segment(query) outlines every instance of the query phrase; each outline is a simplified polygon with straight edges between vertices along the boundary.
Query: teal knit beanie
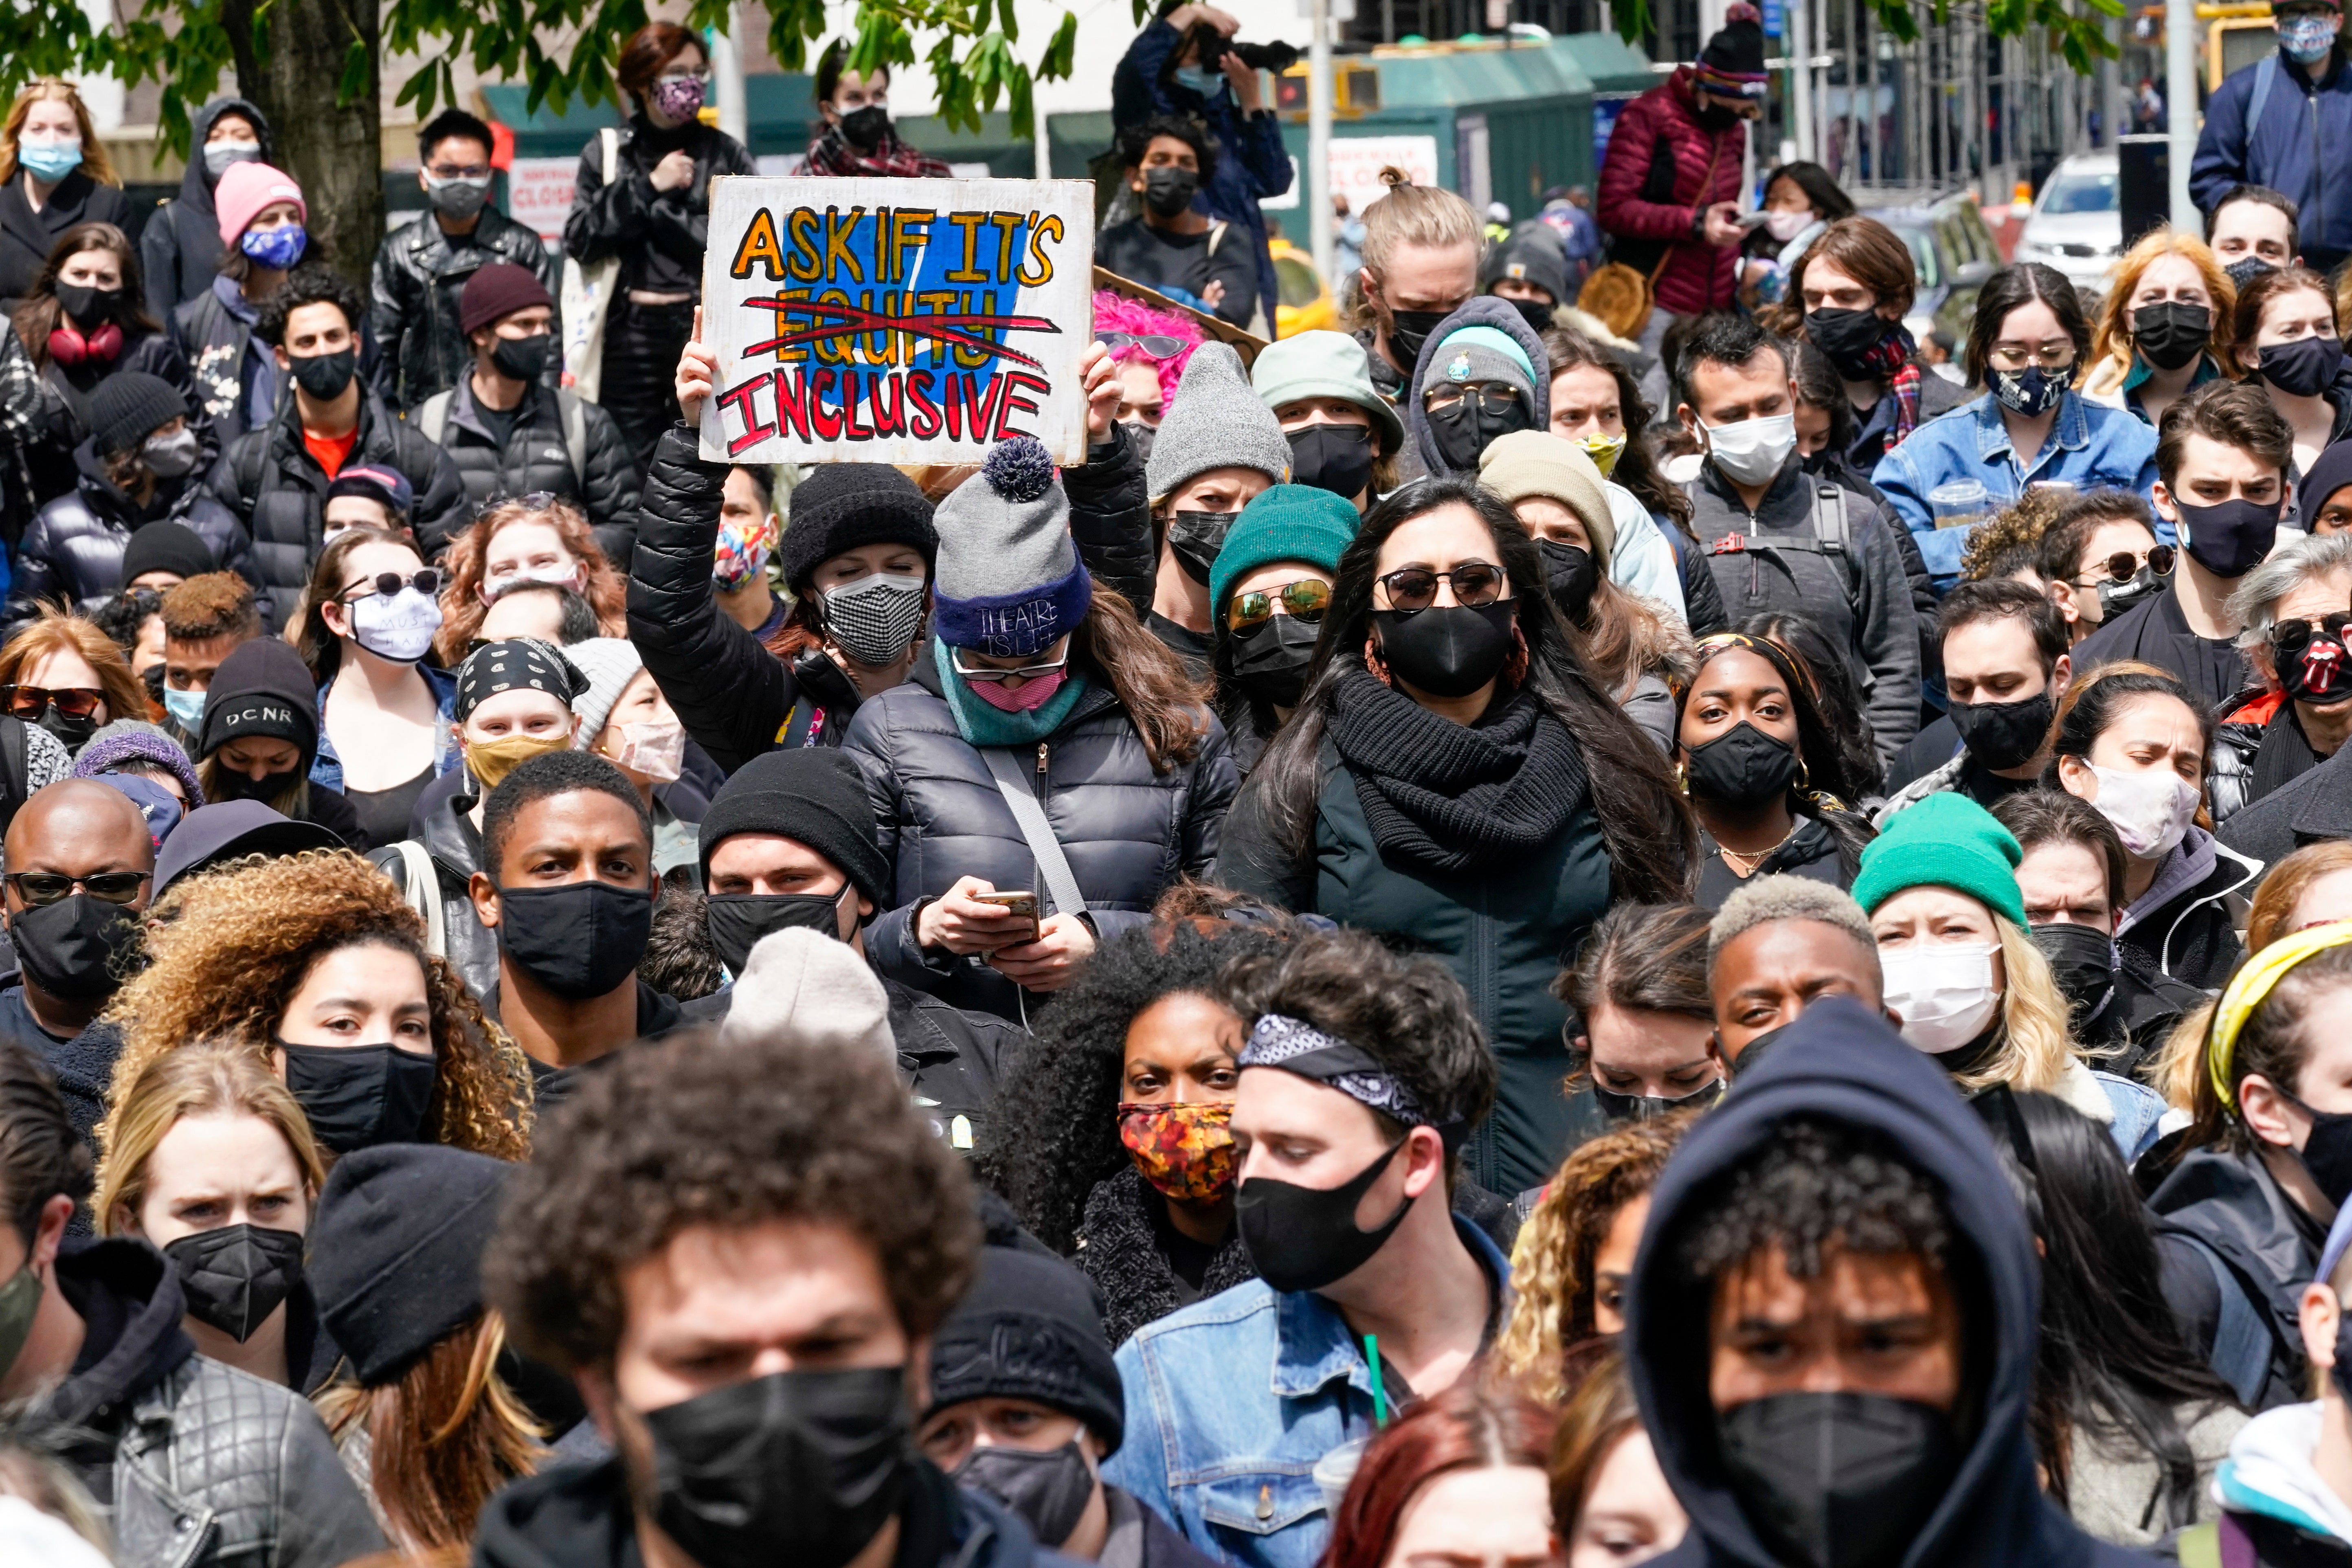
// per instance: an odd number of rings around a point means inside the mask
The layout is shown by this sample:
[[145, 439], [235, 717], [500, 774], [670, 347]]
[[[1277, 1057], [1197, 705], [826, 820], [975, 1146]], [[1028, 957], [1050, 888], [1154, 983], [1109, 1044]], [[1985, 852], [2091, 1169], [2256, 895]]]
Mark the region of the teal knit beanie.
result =
[[1852, 893], [1865, 912], [1872, 912], [1896, 893], [1923, 885], [1943, 887], [1971, 896], [2022, 930], [2029, 924], [2014, 872], [2022, 852], [2015, 837], [1979, 805], [1958, 793], [1937, 793], [1896, 814], [1876, 839], [1864, 847]]
[[1228, 598], [1234, 585], [1261, 567], [1290, 559], [1309, 563], [1335, 575], [1340, 555], [1356, 535], [1360, 518], [1351, 502], [1320, 488], [1286, 483], [1267, 489], [1249, 502], [1231, 528], [1214, 561], [1210, 576], [1213, 628], [1223, 626]]

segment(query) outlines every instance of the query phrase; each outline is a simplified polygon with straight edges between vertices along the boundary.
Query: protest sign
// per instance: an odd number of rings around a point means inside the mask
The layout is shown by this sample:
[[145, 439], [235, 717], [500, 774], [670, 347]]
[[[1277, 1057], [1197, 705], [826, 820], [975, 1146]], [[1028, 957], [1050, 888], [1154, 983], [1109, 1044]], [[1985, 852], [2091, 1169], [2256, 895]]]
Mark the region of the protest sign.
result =
[[1091, 340], [1093, 195], [1089, 182], [996, 179], [733, 177], [711, 181], [702, 335], [718, 360], [713, 393], [701, 419], [703, 458], [738, 463], [865, 461], [913, 464], [976, 462], [997, 442], [1020, 434], [1039, 437], [1059, 463], [1085, 461], [1087, 405], [1077, 367]]

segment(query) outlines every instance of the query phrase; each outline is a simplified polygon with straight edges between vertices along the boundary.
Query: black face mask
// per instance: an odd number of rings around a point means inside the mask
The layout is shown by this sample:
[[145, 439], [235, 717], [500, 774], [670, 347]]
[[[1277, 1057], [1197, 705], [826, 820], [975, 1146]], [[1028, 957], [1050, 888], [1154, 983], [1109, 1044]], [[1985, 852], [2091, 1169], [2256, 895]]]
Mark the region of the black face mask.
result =
[[2332, 337], [2310, 337], [2259, 348], [2256, 374], [2282, 392], [2297, 396], [2315, 396], [2333, 384], [2344, 362], [2342, 341]]
[[861, 151], [870, 152], [878, 146], [889, 127], [889, 117], [886, 106], [870, 104], [841, 115], [840, 123], [845, 139]]
[[52, 701], [37, 721], [40, 728], [47, 731], [72, 753], [77, 753], [94, 733], [98, 721], [95, 712], [79, 717], [69, 717], [59, 711]]
[[110, 995], [119, 987], [118, 959], [137, 937], [139, 911], [82, 894], [75, 894], [53, 903], [10, 914], [6, 926], [26, 977], [54, 997], [89, 1001]]
[[1395, 611], [1374, 611], [1370, 618], [1381, 632], [1379, 653], [1393, 676], [1416, 689], [1442, 699], [1466, 697], [1497, 678], [1512, 652], [1515, 605], [1507, 596], [1484, 607], [1434, 606], [1408, 616]]
[[1414, 1200], [1405, 1198], [1384, 1224], [1371, 1231], [1360, 1230], [1354, 1219], [1359, 1204], [1404, 1145], [1402, 1142], [1387, 1150], [1348, 1183], [1331, 1189], [1310, 1188], [1261, 1176], [1241, 1182], [1235, 1199], [1236, 1224], [1253, 1262], [1272, 1289], [1285, 1293], [1318, 1290], [1350, 1274], [1372, 1258], [1403, 1221]]
[[2116, 955], [2111, 935], [2095, 927], [2070, 921], [2032, 925], [2029, 934], [2048, 963], [2059, 989], [2068, 998], [2073, 1021], [2077, 1027], [2099, 1015], [2113, 992]]
[[1172, 218], [1189, 207], [1198, 189], [1198, 176], [1195, 172], [1162, 164], [1142, 171], [1144, 185], [1142, 200], [1151, 213], [1162, 218]]
[[1276, 615], [1247, 638], [1234, 638], [1232, 660], [1234, 678], [1248, 694], [1277, 708], [1296, 708], [1301, 697], [1320, 629], [1291, 615]]
[[1462, 473], [1476, 469], [1479, 458], [1490, 443], [1503, 436], [1532, 427], [1531, 412], [1525, 398], [1514, 398], [1507, 410], [1499, 415], [1487, 412], [1481, 398], [1466, 395], [1442, 406], [1425, 410], [1431, 436], [1442, 459], [1452, 468]]
[[2339, 702], [2352, 696], [2352, 668], [2347, 668], [2347, 655], [2352, 655], [2352, 639], [2347, 639], [2347, 614], [2339, 611], [2327, 616], [2322, 627], [2316, 629], [2302, 618], [2281, 621], [2273, 627], [2270, 643], [2273, 667], [2283, 690], [2290, 700], [2325, 705]]
[[1546, 567], [1548, 588], [1559, 607], [1572, 624], [1582, 626], [1599, 579], [1598, 564], [1592, 554], [1584, 548], [1547, 539], [1536, 541]]
[[495, 337], [491, 351], [491, 363], [499, 374], [510, 379], [526, 383], [537, 381], [546, 370], [551, 341], [551, 333], [541, 332], [525, 338]]
[[2046, 689], [2030, 698], [2008, 702], [1951, 703], [1948, 710], [1969, 753], [1984, 767], [1996, 770], [2019, 767], [2036, 755], [2047, 732], [2055, 710]]
[[435, 1058], [391, 1046], [321, 1047], [299, 1045], [277, 1041], [284, 1056], [286, 1084], [303, 1107], [315, 1137], [339, 1155], [379, 1144], [419, 1142], [438, 1079]]
[[1291, 483], [1317, 487], [1352, 500], [1370, 483], [1374, 458], [1371, 430], [1366, 426], [1318, 423], [1286, 433], [1293, 453]]
[[1165, 538], [1182, 571], [1197, 584], [1206, 587], [1217, 554], [1240, 513], [1179, 510], [1170, 517]]
[[900, 1508], [913, 1460], [903, 1367], [788, 1372], [751, 1379], [648, 1412], [643, 1417], [651, 1440], [656, 1522], [700, 1568], [841, 1568], [866, 1546]]
[[2241, 498], [2209, 506], [2191, 505], [2175, 499], [2185, 545], [2189, 554], [2213, 574], [2227, 579], [2240, 578], [2263, 560], [2275, 544], [2281, 503], [2257, 503]]
[[1702, 128], [1713, 133], [1728, 131], [1740, 122], [1741, 117], [1734, 110], [1718, 104], [1710, 103], [1696, 109], [1694, 118]]
[[1041, 1544], [1056, 1549], [1074, 1533], [1095, 1493], [1096, 1479], [1076, 1440], [1046, 1452], [999, 1447], [976, 1447], [950, 1475], [959, 1484], [992, 1497], [1028, 1521]]
[[2151, 567], [2143, 565], [2129, 582], [2118, 584], [2110, 581], [2098, 584], [2096, 589], [2102, 614], [2102, 624], [2130, 610], [2140, 603], [2162, 591], [2166, 580], [2156, 574]]
[[2166, 371], [2177, 370], [2194, 362], [2205, 350], [2210, 339], [2212, 315], [2209, 307], [2185, 302], [2170, 301], [2143, 306], [2133, 312], [2131, 322], [2134, 346], [2146, 363]]
[[1392, 310], [1389, 334], [1395, 356], [1409, 378], [1429, 337], [1452, 311], [1413, 310]]
[[739, 978], [745, 973], [752, 948], [765, 936], [786, 929], [809, 929], [839, 939], [839, 910], [842, 900], [854, 893], [846, 883], [836, 894], [727, 894], [708, 896], [705, 900], [705, 920], [714, 950], [730, 973]]
[[1806, 338], [1828, 359], [1843, 379], [1858, 382], [1874, 379], [1881, 372], [1873, 362], [1873, 352], [1886, 335], [1888, 324], [1874, 310], [1827, 308], [1805, 313], [1803, 322]]
[[221, 768], [215, 793], [216, 798], [255, 800], [266, 803], [273, 801], [295, 784], [303, 775], [304, 770], [299, 768], [263, 774], [259, 779], [237, 771]]
[[2352, 1401], [2352, 1313], [2340, 1313], [2334, 1361], [2330, 1370], [2330, 1376], [2341, 1396]]
[[1947, 1415], [1927, 1405], [1878, 1394], [1843, 1392], [1780, 1394], [1745, 1403], [1717, 1415], [1718, 1443], [1730, 1485], [1752, 1527], [1790, 1568], [1870, 1568], [1896, 1561], [1943, 1498], [1962, 1458]]
[[499, 943], [502, 953], [540, 984], [559, 997], [578, 1002], [606, 994], [628, 981], [643, 958], [649, 940], [654, 900], [651, 891], [623, 888], [596, 879], [548, 887], [499, 889]]
[[304, 1237], [298, 1232], [238, 1224], [182, 1237], [162, 1248], [180, 1278], [189, 1314], [242, 1343], [253, 1334], [300, 1281]]
[[2229, 265], [2224, 269], [2238, 291], [2242, 292], [2253, 279], [2269, 271], [2275, 269], [2273, 264], [2259, 258], [2249, 256]]
[[2312, 1127], [2298, 1157], [2315, 1184], [2332, 1205], [2341, 1208], [2352, 1194], [2352, 1113], [2320, 1112], [2281, 1088], [2280, 1094], [2311, 1118]]
[[121, 288], [105, 289], [58, 282], [54, 287], [54, 293], [67, 315], [79, 327], [89, 329], [112, 317], [124, 296]]
[[1532, 331], [1539, 334], [1551, 327], [1557, 308], [1555, 304], [1524, 299], [1511, 299], [1508, 302]]
[[327, 401], [339, 397], [352, 381], [355, 371], [356, 358], [353, 350], [347, 349], [328, 353], [302, 356], [289, 356], [292, 376], [302, 390], [317, 400]]
[[1765, 734], [1744, 719], [1718, 736], [1685, 751], [1685, 774], [1691, 794], [1731, 807], [1755, 806], [1778, 798], [1786, 793], [1800, 771], [1796, 747], [1784, 741]]
[[1647, 1121], [1681, 1110], [1710, 1106], [1722, 1096], [1728, 1085], [1718, 1079], [1687, 1094], [1675, 1097], [1628, 1095], [1604, 1089], [1596, 1082], [1591, 1086], [1597, 1106], [1611, 1121], [1621, 1123]]

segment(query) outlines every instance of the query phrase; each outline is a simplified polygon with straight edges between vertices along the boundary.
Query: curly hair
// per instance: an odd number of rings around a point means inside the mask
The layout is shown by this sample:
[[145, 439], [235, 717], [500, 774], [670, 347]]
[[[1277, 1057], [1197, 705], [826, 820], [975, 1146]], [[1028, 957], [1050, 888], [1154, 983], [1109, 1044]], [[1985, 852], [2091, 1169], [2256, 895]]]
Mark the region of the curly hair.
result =
[[1938, 1267], [1951, 1251], [1954, 1230], [1941, 1190], [1886, 1133], [1838, 1121], [1797, 1115], [1777, 1125], [1774, 1135], [1691, 1195], [1677, 1213], [1684, 1217], [1674, 1255], [1693, 1282], [1717, 1279], [1769, 1247], [1784, 1252], [1790, 1275], [1799, 1279], [1817, 1278], [1832, 1247], [1868, 1254], [1916, 1253]]
[[2030, 490], [1971, 532], [1964, 551], [1959, 575], [1968, 582], [2009, 576], [2021, 569], [2039, 573], [2039, 542], [2071, 496], [2042, 488]]
[[162, 595], [152, 588], [125, 589], [97, 603], [85, 612], [89, 619], [116, 645], [127, 661], [136, 657], [140, 637], [149, 620], [162, 617]]
[[1678, 1142], [1701, 1112], [1683, 1110], [1664, 1117], [1623, 1125], [1573, 1150], [1554, 1175], [1517, 1237], [1511, 1258], [1514, 1298], [1509, 1317], [1495, 1345], [1497, 1369], [1519, 1379], [1536, 1397], [1556, 1404], [1568, 1391], [1562, 1359], [1566, 1350], [1597, 1334], [1595, 1259], [1612, 1225], [1623, 1207], [1651, 1192]]
[[584, 595], [593, 611], [602, 636], [626, 637], [626, 570], [615, 570], [598, 545], [585, 514], [571, 502], [558, 500], [541, 509], [520, 500], [492, 506], [453, 539], [443, 563], [446, 574], [441, 595], [445, 622], [434, 644], [435, 658], [446, 668], [455, 669], [465, 657], [468, 643], [479, 631], [489, 607], [481, 598], [488, 551], [497, 534], [518, 522], [541, 523], [556, 531], [565, 547], [581, 563]]
[[929, 1334], [963, 1293], [975, 1266], [982, 1235], [973, 1190], [958, 1156], [925, 1127], [889, 1061], [789, 1038], [719, 1042], [713, 1032], [695, 1029], [636, 1046], [589, 1078], [548, 1128], [529, 1164], [517, 1173], [484, 1265], [486, 1290], [525, 1353], [567, 1373], [609, 1365], [625, 1321], [621, 1277], [691, 1227], [739, 1229], [786, 1219], [841, 1226], [872, 1248], [903, 1330], [912, 1338]]
[[1163, 400], [1172, 405], [1185, 364], [1203, 338], [1200, 329], [1192, 322], [1107, 289], [1097, 289], [1092, 298], [1093, 325], [1097, 339], [1106, 329], [1135, 336], [1165, 335], [1179, 339], [1185, 344], [1179, 353], [1162, 359], [1152, 359], [1139, 343], [1125, 345], [1111, 354], [1115, 363], [1146, 359], [1154, 365]]
[[638, 977], [654, 989], [678, 1001], [694, 1000], [718, 993], [727, 983], [724, 968], [712, 945], [707, 928], [705, 899], [698, 867], [689, 864], [674, 867], [659, 878], [648, 943], [637, 970]]
[[1060, 1253], [1070, 1254], [1090, 1191], [1130, 1163], [1117, 1122], [1127, 1029], [1136, 1016], [1169, 994], [1190, 993], [1216, 998], [1220, 973], [1235, 958], [1269, 954], [1281, 945], [1274, 932], [1220, 921], [1187, 920], [1137, 931], [1104, 944], [1039, 1023], [1038, 1030], [1000, 1075], [1000, 1089], [976, 1169], [983, 1181], [1008, 1199], [1026, 1229]]
[[257, 635], [262, 626], [253, 586], [235, 572], [220, 571], [190, 577], [163, 593], [161, 608], [167, 639], [198, 641], [235, 634], [243, 638]]
[[357, 287], [320, 259], [314, 247], [292, 270], [282, 286], [260, 304], [254, 331], [263, 342], [281, 347], [289, 316], [299, 308], [322, 303], [333, 305], [341, 312], [355, 341], [367, 319], [367, 303]]
[[232, 1037], [264, 1046], [275, 1038], [286, 1005], [315, 963], [329, 953], [361, 945], [388, 946], [413, 955], [425, 973], [438, 1077], [426, 1120], [436, 1142], [509, 1161], [528, 1155], [533, 1099], [529, 1064], [518, 1047], [483, 1012], [451, 965], [426, 952], [424, 922], [387, 877], [360, 856], [346, 850], [315, 850], [212, 872], [176, 883], [149, 912], [143, 933], [149, 966], [124, 984], [104, 1015], [124, 1033], [100, 1144], [111, 1148], [125, 1097], [152, 1060], [194, 1040]]

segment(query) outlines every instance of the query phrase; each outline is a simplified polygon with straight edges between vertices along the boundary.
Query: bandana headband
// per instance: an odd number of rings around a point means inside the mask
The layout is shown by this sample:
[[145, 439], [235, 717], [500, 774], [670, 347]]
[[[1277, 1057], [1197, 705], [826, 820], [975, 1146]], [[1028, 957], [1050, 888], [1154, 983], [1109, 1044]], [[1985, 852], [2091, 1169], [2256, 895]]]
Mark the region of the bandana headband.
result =
[[1239, 1068], [1265, 1067], [1276, 1068], [1337, 1089], [1368, 1107], [1410, 1126], [1436, 1125], [1435, 1120], [1423, 1111], [1412, 1095], [1368, 1052], [1297, 1018], [1269, 1013], [1259, 1019], [1238, 1059]]
[[2352, 921], [2336, 921], [2283, 937], [2247, 958], [2224, 990], [2213, 1014], [2207, 1054], [2210, 1079], [2221, 1106], [2235, 1113], [2238, 1109], [2231, 1082], [2235, 1048], [2243, 1026], [2287, 973], [2316, 953], [2352, 942]]

